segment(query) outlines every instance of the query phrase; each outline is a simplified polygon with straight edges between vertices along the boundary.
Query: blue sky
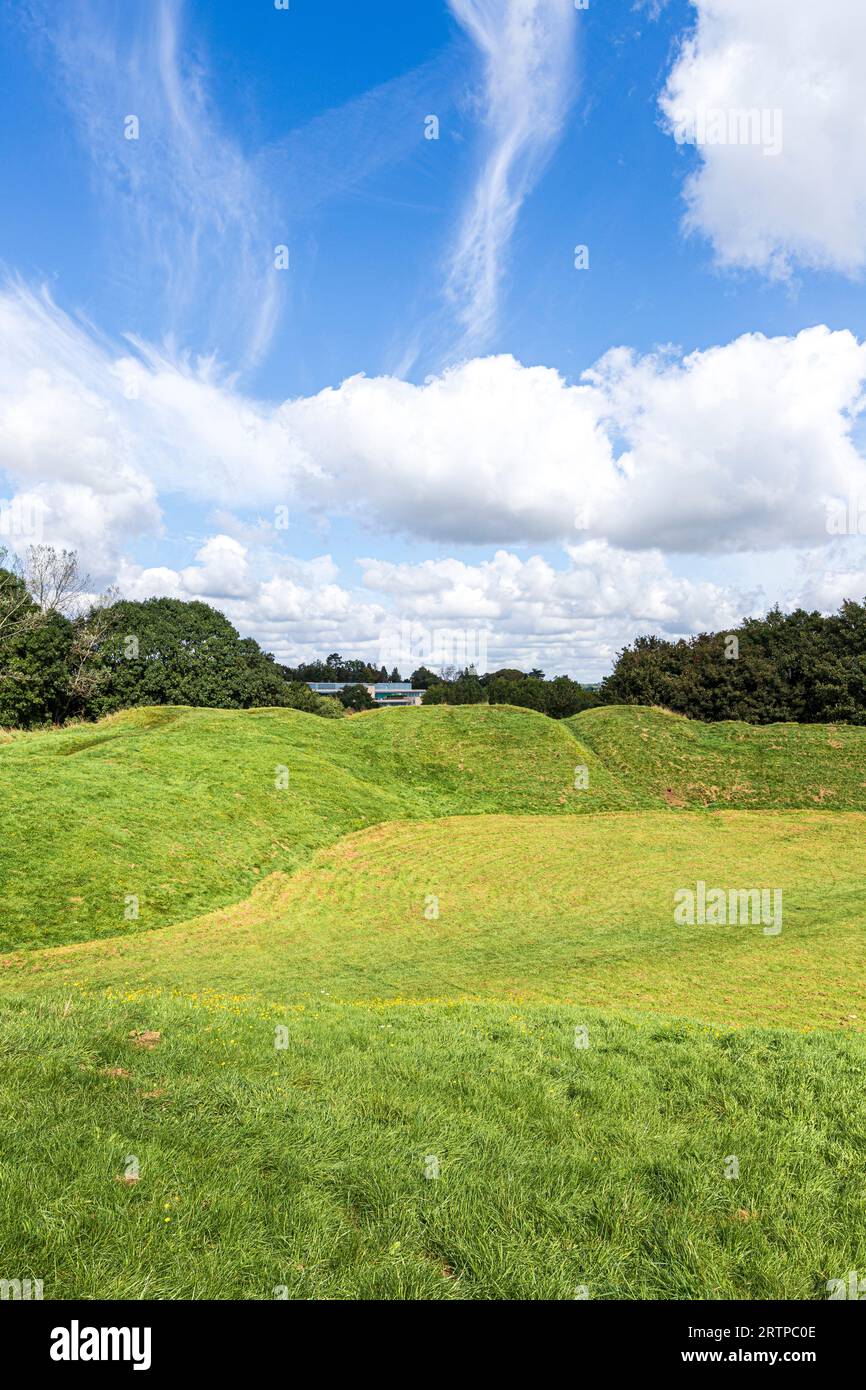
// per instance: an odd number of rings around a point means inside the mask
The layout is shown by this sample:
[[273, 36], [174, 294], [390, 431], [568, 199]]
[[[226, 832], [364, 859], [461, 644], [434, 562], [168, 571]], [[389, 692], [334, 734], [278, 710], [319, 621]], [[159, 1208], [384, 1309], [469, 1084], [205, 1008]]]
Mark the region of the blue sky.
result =
[[[636, 633], [721, 629], [776, 602], [829, 609], [866, 593], [861, 536], [829, 534], [827, 510], [861, 491], [866, 182], [859, 97], [866, 24], [856, 0], [768, 0], [759, 9], [743, 0], [593, 0], [579, 12], [570, 0], [291, 0], [287, 11], [263, 0], [131, 0], [50, 5], [35, 0], [0, 10], [0, 152], [5, 184], [0, 233], [0, 515], [6, 543], [21, 548], [38, 536], [77, 548], [99, 587], [116, 582], [129, 596], [205, 597], [286, 661], [337, 650], [378, 658], [399, 628], [423, 657], [446, 627], [485, 649], [489, 666], [520, 664], [597, 679]], [[720, 112], [722, 139], [702, 138], [695, 113]], [[745, 139], [736, 112], [768, 113]], [[588, 269], [575, 268], [576, 246], [588, 247]]]

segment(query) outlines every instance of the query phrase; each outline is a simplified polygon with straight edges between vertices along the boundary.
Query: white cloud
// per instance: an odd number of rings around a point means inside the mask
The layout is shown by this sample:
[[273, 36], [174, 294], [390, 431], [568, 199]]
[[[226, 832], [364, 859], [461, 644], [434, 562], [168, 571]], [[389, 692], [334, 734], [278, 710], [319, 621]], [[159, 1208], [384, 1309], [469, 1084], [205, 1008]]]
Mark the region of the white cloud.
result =
[[201, 564], [184, 569], [180, 575], [183, 586], [187, 592], [198, 597], [243, 599], [253, 593], [253, 584], [248, 565], [246, 548], [238, 541], [228, 536], [219, 535], [209, 539], [197, 553], [196, 558]]
[[117, 352], [42, 296], [17, 288], [0, 295], [0, 467], [24, 492], [40, 486], [53, 509], [53, 527], [66, 538], [75, 522], [91, 537], [101, 507], [105, 554], [122, 552], [134, 534], [159, 530], [161, 503], [177, 495], [207, 509], [259, 515], [252, 525], [271, 543], [276, 508], [288, 508], [293, 526], [302, 514], [355, 518], [374, 528], [437, 541], [494, 545], [604, 539], [624, 548], [720, 553], [826, 543], [826, 501], [866, 490], [866, 469], [851, 436], [864, 407], [866, 348], [851, 333], [818, 326], [787, 338], [751, 334], [683, 357], [672, 351], [639, 358], [626, 349], [612, 350], [574, 386], [549, 367], [525, 367], [509, 356], [473, 359], [417, 386], [391, 377], [353, 377], [337, 388], [275, 405], [246, 396], [210, 362], [177, 361], [140, 343], [135, 354]]
[[[538, 555], [525, 559], [501, 550], [489, 560], [474, 565], [452, 559], [403, 565], [374, 559], [359, 561], [363, 581], [358, 589], [341, 585], [329, 555], [310, 562], [276, 561], [276, 571], [252, 581], [248, 554], [237, 542], [220, 535], [209, 539], [197, 554], [198, 564], [181, 570], [123, 565], [118, 582], [125, 596], [138, 599], [156, 596], [203, 598], [224, 612], [244, 635], [252, 635], [289, 665], [337, 650], [381, 664], [392, 632], [409, 623], [412, 642], [425, 633], [483, 633], [490, 669], [514, 665], [594, 678], [607, 672], [618, 649], [640, 632], [663, 631], [674, 636], [733, 625], [744, 613], [762, 607], [757, 595], [745, 595], [728, 586], [675, 577], [659, 552], [629, 554], [595, 541], [567, 548], [565, 567], [558, 569]], [[243, 591], [228, 596], [228, 580], [243, 575]]]
[[[139, 534], [160, 530], [161, 514], [156, 488], [143, 454], [129, 428], [127, 407], [112, 369], [112, 357], [91, 331], [60, 314], [50, 300], [21, 291], [0, 295], [0, 473], [7, 473], [22, 513], [38, 514], [46, 540], [86, 553], [90, 569], [104, 574], [115, 565], [121, 549]], [[41, 537], [27, 533], [9, 538], [21, 547]]]
[[398, 602], [402, 615], [421, 619], [444, 615], [455, 620], [491, 620], [507, 629], [527, 606], [537, 605], [541, 616], [555, 624], [581, 616], [587, 619], [631, 619], [663, 626], [679, 633], [698, 629], [702, 624], [730, 622], [733, 612], [727, 588], [674, 577], [659, 551], [631, 553], [618, 550], [599, 540], [565, 547], [569, 563], [566, 569], [557, 569], [538, 554], [525, 560], [502, 549], [490, 560], [475, 564], [449, 559], [406, 564], [370, 559], [360, 560], [365, 586]]
[[610, 669], [617, 651], [640, 633], [661, 631], [674, 637], [734, 625], [744, 613], [762, 607], [759, 595], [745, 595], [733, 587], [675, 577], [660, 552], [626, 553], [597, 540], [567, 547], [567, 565], [559, 569], [537, 554], [525, 560], [507, 551], [498, 551], [491, 560], [473, 565], [451, 559], [411, 565], [361, 560], [366, 586], [388, 596], [394, 610], [413, 633], [419, 629], [482, 630], [486, 635], [489, 669], [510, 666], [544, 669], [548, 674], [568, 673], [586, 680], [598, 678]]
[[[24, 499], [38, 497], [46, 504], [46, 540], [79, 547], [88, 569], [118, 582], [131, 597], [165, 594], [214, 602], [238, 627], [289, 663], [339, 649], [379, 662], [383, 634], [395, 620], [484, 631], [490, 663], [598, 677], [635, 633], [661, 630], [673, 635], [729, 626], [768, 603], [761, 591], [741, 592], [735, 577], [709, 582], [677, 574], [659, 549], [715, 552], [724, 577], [726, 552], [813, 546], [810, 568], [789, 590], [770, 594], [786, 603], [812, 594], [822, 607], [859, 594], [861, 567], [827, 534], [827, 497], [866, 494], [863, 465], [851, 439], [863, 402], [866, 350], [851, 334], [818, 328], [777, 340], [754, 334], [683, 358], [673, 352], [641, 358], [622, 348], [609, 353], [575, 386], [549, 368], [525, 368], [508, 356], [470, 361], [418, 386], [388, 378], [354, 378], [338, 389], [276, 406], [245, 397], [209, 363], [176, 362], [145, 347], [123, 355], [41, 297], [19, 288], [0, 296], [0, 464]], [[357, 515], [378, 526], [452, 542], [567, 541], [566, 567], [500, 550], [474, 565], [451, 557], [403, 566], [375, 556], [361, 563], [362, 582], [349, 584], [328, 555], [305, 561], [281, 553], [285, 541], [266, 511], [290, 499], [295, 507]], [[127, 559], [133, 534], [158, 531], [172, 493], [226, 518], [186, 565], [141, 568]], [[266, 514], [253, 523], [233, 516], [257, 508]]]
[[671, 128], [682, 123], [694, 141], [694, 122], [700, 113], [781, 112], [781, 152], [769, 157], [759, 144], [708, 143], [716, 137], [710, 125], [700, 149], [701, 166], [686, 183], [687, 227], [710, 237], [720, 263], [763, 271], [775, 277], [787, 276], [796, 265], [855, 274], [866, 266], [866, 106], [863, 101], [863, 77], [866, 60], [866, 5], [856, 0], [690, 0], [697, 12], [696, 29], [685, 38], [661, 99], [661, 108]]
[[337, 581], [337, 569], [329, 555], [311, 561], [260, 555], [255, 566], [245, 547], [226, 535], [210, 537], [195, 555], [198, 563], [179, 570], [164, 566], [144, 567], [123, 561], [116, 580], [124, 597], [139, 600], [156, 597], [204, 600], [226, 614], [244, 636], [253, 636], [279, 660], [294, 665], [338, 650], [375, 658], [387, 619], [387, 610], [368, 596], [341, 586]]
[[790, 338], [747, 334], [724, 346], [693, 353], [685, 358], [654, 356], [638, 359], [622, 349], [607, 354], [587, 377], [603, 392], [612, 425], [626, 441], [616, 482], [592, 518], [594, 531], [623, 546], [655, 545], [678, 552], [769, 551], [783, 545], [799, 545], [826, 539], [826, 499], [864, 486], [866, 467], [851, 438], [854, 423], [864, 407], [866, 348], [851, 334], [817, 326]]
[[456, 303], [467, 346], [486, 340], [494, 325], [498, 290], [504, 271], [504, 258], [522, 205], [554, 147], [572, 96], [576, 10], [572, 0], [453, 0], [447, 0], [453, 13], [472, 38], [484, 60], [483, 116], [487, 145], [484, 161], [461, 226], [451, 263], [448, 292]]
[[860, 536], [844, 540], [836, 540], [826, 547], [800, 552], [796, 558], [796, 575], [789, 585], [782, 606], [788, 609], [800, 606], [808, 611], [836, 612], [845, 600], [863, 603], [866, 598], [866, 544]]
[[[443, 631], [455, 639], [455, 655], [463, 633], [468, 651], [487, 649], [487, 669], [515, 666], [594, 680], [609, 672], [618, 651], [640, 634], [659, 633], [673, 639], [705, 631], [730, 631], [746, 616], [763, 614], [774, 600], [786, 610], [799, 606], [834, 612], [845, 598], [862, 601], [866, 592], [866, 557], [862, 542], [844, 543], [800, 554], [793, 579], [769, 595], [763, 587], [742, 588], [740, 564], [733, 562], [719, 582], [678, 576], [660, 551], [628, 552], [596, 540], [566, 547], [560, 567], [537, 554], [524, 558], [501, 549], [488, 560], [473, 564], [451, 558], [402, 564], [373, 558], [360, 560], [361, 583], [356, 587], [342, 583], [330, 555], [306, 561], [268, 556], [257, 559], [226, 536], [214, 536], [197, 552], [198, 564], [180, 570], [122, 564], [117, 582], [126, 597], [140, 599], [157, 596], [203, 599], [225, 613], [244, 635], [250, 635], [290, 666], [337, 651], [381, 664], [393, 665], [393, 634], [405, 633], [413, 650], [422, 652], [425, 641], [436, 651]], [[228, 597], [224, 561], [229, 560], [229, 575], [244, 575], [243, 591]], [[398, 662], [405, 677], [423, 658]]]
[[788, 339], [746, 335], [729, 344], [682, 357], [674, 353], [638, 357], [623, 348], [610, 352], [574, 386], [550, 368], [524, 367], [509, 356], [475, 359], [417, 386], [387, 378], [353, 378], [341, 387], [282, 407], [280, 418], [306, 461], [306, 491], [336, 510], [351, 506], [381, 525], [444, 542], [509, 543], [576, 539], [575, 516], [587, 535], [635, 548], [656, 547], [683, 552], [761, 550], [819, 540], [825, 535], [826, 499], [864, 485], [866, 470], [850, 436], [863, 404], [866, 350], [852, 334], [818, 327]]
[[45, 292], [38, 295], [16, 285], [0, 295], [0, 471], [10, 478], [18, 496], [36, 494], [45, 508], [45, 528], [51, 540], [88, 551], [92, 568], [110, 568], [136, 535], [161, 531], [160, 498], [178, 493], [199, 503], [245, 507], [289, 505], [293, 473], [304, 471], [272, 408], [243, 397], [211, 361], [173, 360], [141, 343], [134, 356], [102, 340], [88, 324], [63, 314]]
[[526, 368], [509, 356], [473, 360], [417, 386], [391, 378], [354, 377], [337, 389], [283, 405], [278, 415], [305, 460], [306, 495], [335, 510], [351, 509], [384, 527], [442, 541], [487, 543], [546, 540], [571, 534], [575, 507], [611, 470], [611, 444], [599, 420], [604, 405], [593, 386], [568, 387], [556, 371], [542, 367]]
[[[161, 304], [165, 325], [183, 341], [206, 343], [232, 342], [242, 366], [251, 367], [263, 357], [275, 326], [285, 277], [274, 269], [272, 247], [283, 240], [273, 198], [251, 159], [223, 129], [209, 94], [210, 76], [197, 50], [183, 33], [181, 0], [155, 0], [142, 7], [126, 7], [119, 23], [117, 7], [98, 0], [46, 7], [36, 1], [25, 22], [55, 59], [61, 89], [92, 159], [97, 184], [104, 196], [101, 219], [106, 231], [106, 251], [114, 251], [115, 282], [127, 289], [131, 264], [137, 281], [152, 302]], [[138, 120], [137, 138], [126, 138], [126, 117]]]

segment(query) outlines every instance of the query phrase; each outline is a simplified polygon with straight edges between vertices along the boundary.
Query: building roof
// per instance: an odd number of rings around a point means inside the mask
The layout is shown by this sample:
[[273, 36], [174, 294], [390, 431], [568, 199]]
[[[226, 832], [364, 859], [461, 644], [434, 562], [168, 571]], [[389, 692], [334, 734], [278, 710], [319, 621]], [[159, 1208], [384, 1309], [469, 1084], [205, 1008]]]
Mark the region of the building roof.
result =
[[316, 693], [329, 694], [338, 692], [351, 686], [359, 684], [371, 690], [376, 697], [387, 694], [400, 695], [423, 695], [423, 690], [414, 690], [409, 682], [380, 682], [358, 681], [339, 682], [319, 681], [307, 681], [308, 686]]

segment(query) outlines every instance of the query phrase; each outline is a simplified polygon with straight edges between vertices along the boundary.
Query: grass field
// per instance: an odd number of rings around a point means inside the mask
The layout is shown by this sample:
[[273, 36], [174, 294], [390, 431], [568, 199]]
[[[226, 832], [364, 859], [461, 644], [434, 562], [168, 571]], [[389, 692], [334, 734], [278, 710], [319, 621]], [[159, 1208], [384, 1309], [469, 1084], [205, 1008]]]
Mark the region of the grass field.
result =
[[[382, 821], [473, 813], [582, 813], [627, 807], [631, 802], [588, 749], [578, 744], [566, 728], [528, 710], [441, 708], [382, 710], [377, 715], [336, 722], [282, 709], [239, 712], [170, 708], [124, 712], [97, 725], [23, 737], [0, 747], [0, 880], [3, 886], [0, 950], [20, 945], [40, 946], [127, 931], [126, 897], [138, 898], [137, 930], [167, 924], [248, 896], [259, 880], [273, 871], [292, 872], [318, 849], [345, 834]], [[589, 788], [574, 789], [576, 765], [589, 767]], [[280, 768], [287, 786], [276, 787]]]
[[[0, 1257], [5, 1272], [44, 1278], [46, 1297], [208, 1297], [269, 1299], [282, 1285], [292, 1297], [574, 1298], [583, 1285], [593, 1298], [823, 1297], [826, 1281], [861, 1264], [866, 1228], [862, 1159], [866, 1128], [863, 1037], [750, 1030], [732, 1033], [660, 1020], [620, 1021], [567, 1006], [321, 1004], [289, 1015], [288, 1047], [276, 1051], [273, 1030], [283, 1011], [216, 997], [205, 1003], [168, 997], [98, 998], [76, 1001], [65, 1016], [61, 999], [9, 1006], [4, 1012], [3, 1124], [0, 1128]], [[130, 1033], [160, 1032], [155, 1047], [136, 1046]], [[574, 1048], [575, 1025], [588, 1026], [589, 1048]], [[732, 1154], [740, 1160], [740, 1179], [726, 1180], [725, 1165]], [[139, 1181], [124, 1182], [132, 1158], [138, 1161]]]
[[[343, 839], [293, 876], [273, 876], [247, 901], [180, 926], [41, 952], [20, 952], [0, 958], [4, 980], [30, 992], [69, 982], [72, 989], [151, 987], [201, 995], [210, 990], [284, 1002], [442, 997], [578, 1002], [597, 1008], [646, 1009], [722, 1022], [856, 1029], [866, 1028], [866, 973], [850, 967], [866, 956], [866, 923], [862, 914], [864, 814], [653, 813], [576, 818], [485, 816], [383, 826]], [[771, 883], [783, 893], [783, 930], [779, 936], [766, 936], [759, 925], [684, 927], [673, 923], [674, 892], [699, 880], [727, 883], [736, 864], [736, 886]], [[424, 917], [430, 897], [435, 898], [438, 918]]]
[[[46, 1297], [418, 1298], [821, 1298], [829, 1281], [866, 1265], [866, 999], [862, 851], [866, 821], [866, 730], [695, 724], [653, 710], [595, 709], [561, 726], [529, 712], [495, 708], [393, 710], [336, 722], [284, 711], [135, 711], [91, 727], [16, 739], [0, 747], [4, 800], [0, 1049], [0, 1277], [43, 1278]], [[698, 882], [782, 890], [783, 932], [766, 936], [759, 925], [676, 926], [673, 894]], [[124, 894], [140, 895], [141, 918], [123, 920]], [[289, 788], [273, 787], [276, 766], [289, 768]], [[590, 785], [573, 786], [582, 764]]]

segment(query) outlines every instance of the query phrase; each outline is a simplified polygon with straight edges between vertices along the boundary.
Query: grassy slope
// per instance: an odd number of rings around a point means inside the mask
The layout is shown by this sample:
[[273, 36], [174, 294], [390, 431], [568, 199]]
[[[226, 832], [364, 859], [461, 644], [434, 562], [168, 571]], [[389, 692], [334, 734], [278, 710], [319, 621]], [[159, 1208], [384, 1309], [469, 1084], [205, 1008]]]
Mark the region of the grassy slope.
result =
[[[861, 816], [643, 813], [678, 799], [651, 746], [664, 715], [599, 710], [571, 723], [614, 769], [571, 743], [568, 730], [517, 710], [399, 710], [334, 725], [285, 712], [141, 711], [87, 730], [16, 740], [0, 750], [0, 791], [20, 807], [0, 851], [13, 881], [11, 945], [126, 932], [92, 944], [17, 956], [0, 973], [0, 1272], [44, 1279], [46, 1297], [269, 1297], [283, 1284], [291, 1297], [572, 1298], [581, 1284], [596, 1298], [824, 1298], [826, 1281], [866, 1264], [866, 1086], [857, 882]], [[681, 748], [669, 748], [694, 801], [733, 806], [760, 772], [773, 805], [810, 805], [783, 746], [772, 766], [747, 736], [743, 776], [697, 730], [696, 776]], [[729, 886], [783, 886], [784, 934], [765, 939], [758, 928], [673, 929], [671, 893], [700, 877]], [[856, 810], [860, 732], [812, 730], [810, 779], [830, 770]], [[141, 924], [118, 924], [116, 902], [143, 885]], [[590, 766], [590, 794], [570, 790], [575, 762]], [[147, 928], [218, 906], [208, 919], [158, 931]], [[291, 767], [290, 792], [271, 790], [275, 762]], [[726, 1026], [758, 1019], [797, 1024], [802, 1031]], [[572, 817], [569, 810], [615, 811], [632, 804], [639, 814]], [[36, 837], [25, 881], [21, 824]], [[141, 1163], [138, 1183], [118, 1182], [132, 1154]], [[655, 1010], [630, 1019], [599, 1015], [600, 1008]], [[440, 896], [439, 920], [422, 917], [426, 894]], [[130, 1035], [145, 1028], [161, 1035], [151, 1050]], [[441, 1177], [425, 1181], [427, 1155], [440, 1159]], [[576, 1026], [589, 1025], [589, 1048], [574, 1047]], [[708, 1023], [664, 1020], [662, 1012], [702, 1016]], [[723, 1176], [730, 1154], [740, 1159], [739, 1180]], [[287, 1048], [274, 1049], [274, 1027], [287, 1027]], [[499, 998], [456, 1003], [466, 990]], [[604, 737], [600, 715], [620, 715]]]
[[594, 708], [565, 721], [579, 739], [592, 748], [609, 773], [616, 777], [636, 802], [662, 799], [672, 807], [718, 807], [748, 809], [798, 808], [836, 810], [866, 810], [866, 729], [848, 726], [783, 724], [759, 727], [737, 722], [702, 723], [663, 711], [631, 706]]
[[[507, 708], [449, 708], [383, 710], [372, 716], [333, 722], [288, 710], [212, 711], [176, 708], [128, 711], [98, 724], [17, 739], [0, 747], [0, 948], [39, 946], [164, 925], [246, 897], [265, 874], [295, 870], [319, 847], [376, 821], [502, 811], [555, 814], [620, 808], [631, 804], [589, 751], [576, 745], [570, 731], [533, 712]], [[578, 761], [590, 766], [590, 789], [574, 790], [574, 768]], [[127, 895], [139, 897], [139, 918], [132, 924], [123, 918]], [[279, 764], [289, 769], [289, 787], [277, 791], [274, 774]]]
[[[866, 820], [862, 813], [653, 813], [591, 817], [469, 817], [376, 827], [321, 851], [291, 879], [275, 875], [251, 900], [178, 927], [2, 959], [4, 982], [32, 991], [65, 982], [69, 988], [148, 986], [194, 994], [218, 991], [280, 1001], [482, 997], [572, 1001], [591, 1008], [641, 1009], [732, 1024], [780, 1024], [803, 1027], [866, 1028], [866, 974], [851, 967], [866, 954], [866, 929], [862, 909], [862, 857]], [[674, 892], [701, 879], [711, 886], [782, 889], [783, 933], [768, 937], [755, 925], [682, 927], [673, 922]], [[439, 919], [424, 918], [427, 895], [438, 898]]]

